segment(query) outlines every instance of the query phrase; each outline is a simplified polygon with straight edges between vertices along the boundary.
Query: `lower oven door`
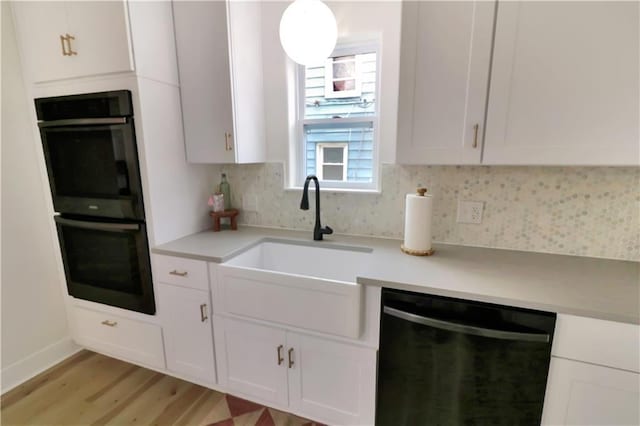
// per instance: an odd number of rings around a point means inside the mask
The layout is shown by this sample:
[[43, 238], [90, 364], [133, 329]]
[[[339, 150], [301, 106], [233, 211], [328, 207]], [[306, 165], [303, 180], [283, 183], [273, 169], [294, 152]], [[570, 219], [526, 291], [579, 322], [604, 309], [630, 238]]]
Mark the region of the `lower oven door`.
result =
[[80, 219], [55, 216], [69, 294], [74, 297], [149, 314], [155, 314], [155, 307], [146, 229], [145, 224], [140, 222], [98, 221], [84, 218]]

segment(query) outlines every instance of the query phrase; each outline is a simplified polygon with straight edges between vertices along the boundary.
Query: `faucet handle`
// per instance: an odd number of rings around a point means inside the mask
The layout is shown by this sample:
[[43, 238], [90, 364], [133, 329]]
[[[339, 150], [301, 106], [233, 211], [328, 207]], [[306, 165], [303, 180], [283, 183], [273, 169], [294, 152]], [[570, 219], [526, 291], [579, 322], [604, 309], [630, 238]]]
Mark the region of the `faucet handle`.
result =
[[327, 226], [326, 226], [322, 229], [322, 233], [325, 234], [331, 234], [333, 233], [333, 229], [331, 227]]

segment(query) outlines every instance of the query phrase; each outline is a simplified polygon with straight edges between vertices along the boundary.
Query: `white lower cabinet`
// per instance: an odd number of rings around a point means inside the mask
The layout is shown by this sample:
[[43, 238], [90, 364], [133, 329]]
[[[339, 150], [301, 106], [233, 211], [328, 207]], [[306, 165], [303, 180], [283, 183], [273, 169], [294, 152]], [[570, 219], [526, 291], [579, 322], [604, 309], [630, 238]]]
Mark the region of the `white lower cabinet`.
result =
[[214, 323], [216, 339], [216, 358], [218, 362], [219, 382], [230, 392], [291, 411], [299, 415], [337, 425], [374, 424], [375, 402], [376, 354], [375, 349], [287, 331], [281, 329], [226, 317], [216, 317]]
[[633, 372], [606, 367], [562, 358], [552, 357], [550, 368], [542, 422], [542, 425], [640, 425], [640, 374]]
[[216, 341], [216, 358], [218, 362], [219, 381], [227, 389], [233, 393], [257, 399], [266, 404], [287, 405], [287, 385], [285, 356], [286, 336], [285, 331], [275, 328], [222, 317], [215, 317], [214, 322]]
[[638, 325], [560, 314], [557, 318], [549, 373], [542, 420], [542, 425], [640, 425], [640, 329]]
[[165, 365], [162, 343], [162, 329], [157, 325], [134, 320], [109, 313], [72, 306], [70, 316], [73, 321], [74, 339], [78, 344], [95, 351], [153, 368], [164, 369]]
[[158, 294], [159, 308], [158, 312], [162, 321], [167, 367], [169, 371], [192, 378], [200, 382], [212, 384], [216, 382], [216, 378], [211, 321], [211, 311], [208, 291], [197, 290], [159, 283], [156, 287]]
[[362, 425], [374, 425], [376, 378], [376, 351], [372, 349], [338, 342], [307, 335], [289, 332], [287, 336], [288, 351], [292, 351], [293, 366], [288, 370], [289, 396], [289, 407], [296, 412], [303, 413], [312, 418], [331, 424]]

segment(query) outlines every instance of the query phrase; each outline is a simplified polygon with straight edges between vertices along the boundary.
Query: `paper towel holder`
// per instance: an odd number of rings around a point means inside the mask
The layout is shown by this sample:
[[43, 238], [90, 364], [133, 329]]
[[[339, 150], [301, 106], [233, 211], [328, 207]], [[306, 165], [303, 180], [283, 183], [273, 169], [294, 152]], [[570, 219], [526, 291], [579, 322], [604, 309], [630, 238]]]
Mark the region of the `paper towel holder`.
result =
[[[401, 251], [407, 254], [417, 256], [430, 256], [434, 254], [434, 249], [432, 248], [428, 250], [416, 250], [410, 249], [405, 247], [404, 244], [401, 244]], [[416, 191], [419, 196], [424, 196], [427, 192], [427, 188], [423, 187], [419, 187]]]

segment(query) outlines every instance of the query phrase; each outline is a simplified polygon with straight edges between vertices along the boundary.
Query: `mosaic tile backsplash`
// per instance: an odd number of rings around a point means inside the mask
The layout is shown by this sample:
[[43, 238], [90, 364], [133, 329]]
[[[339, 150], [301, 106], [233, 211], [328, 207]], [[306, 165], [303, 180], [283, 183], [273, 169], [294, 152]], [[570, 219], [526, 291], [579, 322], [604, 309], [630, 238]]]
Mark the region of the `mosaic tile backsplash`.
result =
[[[405, 194], [414, 192], [419, 184], [427, 187], [433, 196], [434, 207], [432, 224], [434, 241], [456, 244], [640, 261], [640, 168], [590, 167], [498, 167], [476, 166], [416, 166], [382, 165], [382, 194], [345, 193], [321, 191], [322, 224], [330, 226], [338, 233], [402, 239], [403, 234]], [[231, 184], [233, 205], [242, 208], [242, 196], [257, 199], [257, 212], [242, 211], [239, 220], [242, 224], [312, 231], [314, 220], [313, 202], [309, 211], [299, 210], [301, 191], [283, 190], [283, 164], [268, 164], [217, 166], [220, 172], [226, 172]], [[459, 199], [484, 202], [482, 224], [456, 224], [457, 203]]]

